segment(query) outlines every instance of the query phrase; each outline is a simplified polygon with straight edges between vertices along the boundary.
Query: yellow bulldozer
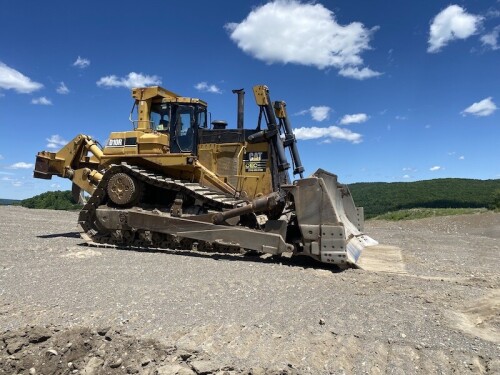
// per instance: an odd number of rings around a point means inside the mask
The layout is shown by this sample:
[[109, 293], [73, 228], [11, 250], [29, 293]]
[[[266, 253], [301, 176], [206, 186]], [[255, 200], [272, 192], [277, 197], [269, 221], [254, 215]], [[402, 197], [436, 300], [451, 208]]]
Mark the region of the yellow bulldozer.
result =
[[[284, 101], [271, 101], [268, 86], [258, 85], [252, 89], [260, 110], [258, 120], [252, 129], [244, 129], [244, 90], [232, 90], [237, 96], [237, 128], [228, 129], [225, 121], [208, 122], [207, 103], [203, 100], [181, 96], [158, 86], [132, 89], [134, 104], [130, 116], [132, 130], [112, 132], [104, 147], [87, 135], [78, 135], [58, 152], [41, 151], [37, 154], [34, 178], [50, 179], [54, 175], [72, 180], [74, 197], [85, 191], [89, 197], [78, 217], [82, 237], [91, 245], [133, 248], [156, 248], [224, 252], [252, 251], [260, 253], [306, 255], [322, 262], [344, 266], [355, 265], [364, 247], [378, 244], [363, 232], [364, 220], [363, 209], [354, 205], [348, 186], [338, 183], [336, 175], [320, 169], [306, 179]], [[291, 170], [298, 179], [292, 182], [289, 174]], [[286, 159], [287, 149], [291, 160]]]

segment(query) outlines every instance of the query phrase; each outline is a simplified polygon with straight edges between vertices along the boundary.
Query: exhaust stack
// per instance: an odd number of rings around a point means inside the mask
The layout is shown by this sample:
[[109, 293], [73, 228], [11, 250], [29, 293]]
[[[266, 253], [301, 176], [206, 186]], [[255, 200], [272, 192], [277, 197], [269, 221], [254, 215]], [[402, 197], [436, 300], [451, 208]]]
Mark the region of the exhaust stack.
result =
[[244, 97], [245, 93], [244, 89], [236, 89], [231, 91], [236, 94], [237, 94], [238, 98], [237, 97], [238, 102], [237, 117], [237, 128], [239, 129], [243, 129], [244, 127]]

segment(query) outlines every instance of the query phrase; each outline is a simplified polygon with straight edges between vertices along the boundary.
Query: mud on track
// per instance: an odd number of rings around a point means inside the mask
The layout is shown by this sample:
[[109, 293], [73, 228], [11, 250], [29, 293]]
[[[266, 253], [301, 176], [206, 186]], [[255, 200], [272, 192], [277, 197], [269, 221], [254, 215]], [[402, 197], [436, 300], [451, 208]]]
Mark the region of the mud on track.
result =
[[368, 222], [367, 233], [387, 246], [400, 247], [406, 273], [369, 272], [353, 269], [342, 271], [296, 260], [193, 253], [145, 252], [83, 247], [77, 234], [76, 213], [24, 209], [19, 207], [0, 207], [0, 374], [73, 374], [102, 374], [282, 373], [298, 374], [357, 373], [500, 373], [500, 215], [491, 213], [437, 218], [395, 223], [379, 221]]

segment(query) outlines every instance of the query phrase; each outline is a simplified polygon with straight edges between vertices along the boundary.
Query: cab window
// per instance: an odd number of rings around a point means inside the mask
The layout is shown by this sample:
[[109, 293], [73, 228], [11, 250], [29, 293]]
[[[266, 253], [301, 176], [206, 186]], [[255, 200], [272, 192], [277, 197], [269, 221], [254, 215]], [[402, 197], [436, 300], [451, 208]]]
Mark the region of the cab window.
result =
[[152, 107], [150, 115], [150, 119], [152, 124], [153, 130], [161, 132], [169, 132], [170, 128], [170, 106], [163, 104], [157, 104]]

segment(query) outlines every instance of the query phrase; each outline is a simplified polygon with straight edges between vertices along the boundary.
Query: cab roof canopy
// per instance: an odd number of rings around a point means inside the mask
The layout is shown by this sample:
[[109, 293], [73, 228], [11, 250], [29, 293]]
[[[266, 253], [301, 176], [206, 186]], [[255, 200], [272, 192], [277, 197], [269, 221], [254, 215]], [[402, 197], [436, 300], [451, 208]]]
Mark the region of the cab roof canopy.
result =
[[156, 103], [175, 103], [200, 104], [206, 107], [207, 103], [202, 100], [197, 98], [183, 97], [175, 93], [165, 89], [159, 86], [150, 86], [152, 87], [138, 88], [132, 88], [132, 97], [138, 101], [150, 100]]

